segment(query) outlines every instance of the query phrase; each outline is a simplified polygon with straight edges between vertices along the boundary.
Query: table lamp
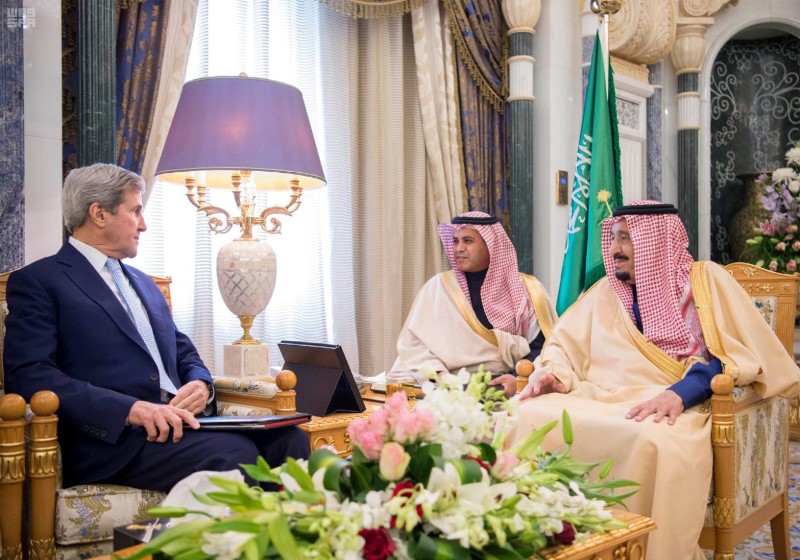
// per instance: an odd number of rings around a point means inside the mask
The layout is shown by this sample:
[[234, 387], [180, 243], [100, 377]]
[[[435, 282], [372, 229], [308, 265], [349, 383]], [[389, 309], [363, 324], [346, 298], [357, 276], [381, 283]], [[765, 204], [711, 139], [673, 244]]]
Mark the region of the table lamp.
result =
[[[200, 211], [207, 215], [210, 231], [226, 234], [235, 224], [241, 228], [241, 237], [223, 246], [217, 255], [217, 279], [224, 303], [239, 319], [244, 332], [241, 338], [224, 348], [224, 375], [266, 375], [269, 371], [269, 349], [249, 334], [255, 316], [265, 309], [273, 293], [277, 272], [275, 253], [269, 245], [253, 237], [252, 227], [259, 226], [268, 233], [280, 233], [282, 223], [278, 216], [290, 216], [300, 207], [302, 190], [325, 186], [325, 178], [301, 92], [295, 87], [277, 81], [241, 76], [202, 78], [185, 83], [177, 107], [156, 172], [156, 177], [163, 181], [185, 185], [189, 201]], [[271, 206], [256, 214], [255, 195], [257, 190], [290, 190], [289, 202], [284, 206]], [[237, 210], [233, 215], [221, 207], [210, 204], [206, 201], [207, 188], [230, 189]]]

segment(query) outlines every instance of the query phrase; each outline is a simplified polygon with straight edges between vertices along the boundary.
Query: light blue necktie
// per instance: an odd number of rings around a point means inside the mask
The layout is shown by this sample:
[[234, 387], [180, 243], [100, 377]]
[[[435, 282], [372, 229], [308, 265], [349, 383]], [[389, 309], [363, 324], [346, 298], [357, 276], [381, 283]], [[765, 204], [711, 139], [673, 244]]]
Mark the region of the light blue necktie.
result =
[[135, 298], [130, 286], [127, 282], [118, 260], [113, 258], [108, 258], [105, 267], [110, 270], [115, 284], [125, 304], [126, 310], [136, 327], [159, 371], [159, 380], [161, 389], [174, 395], [178, 392], [165, 370], [158, 351], [152, 327], [142, 307], [133, 304]]

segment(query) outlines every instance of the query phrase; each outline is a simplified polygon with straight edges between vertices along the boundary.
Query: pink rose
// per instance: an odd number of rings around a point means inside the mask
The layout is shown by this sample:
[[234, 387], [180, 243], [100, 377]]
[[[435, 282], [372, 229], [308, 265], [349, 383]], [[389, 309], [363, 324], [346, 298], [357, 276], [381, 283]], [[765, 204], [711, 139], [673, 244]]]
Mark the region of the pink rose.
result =
[[786, 248], [786, 243], [784, 242], [780, 242], [776, 244], [775, 249], [778, 251], [784, 251]]
[[792, 245], [792, 250], [796, 252], [800, 251], [800, 241], [795, 241]]
[[424, 439], [431, 435], [434, 425], [434, 418], [432, 410], [423, 409], [412, 411], [406, 410], [399, 415], [396, 420], [393, 439], [401, 443], [413, 443], [419, 440]]
[[773, 260], [769, 263], [768, 269], [772, 271], [777, 271], [778, 267], [778, 265], [777, 261]]
[[358, 447], [367, 459], [372, 460], [378, 459], [384, 440], [382, 434], [377, 433], [371, 429], [369, 421], [366, 418], [352, 421], [348, 427], [348, 433], [353, 444]]
[[792, 224], [787, 227], [787, 231], [791, 233], [794, 233], [798, 231], [798, 225], [794, 224]]
[[399, 443], [391, 442], [384, 445], [380, 451], [379, 470], [382, 479], [389, 481], [395, 481], [399, 480], [403, 477], [410, 462], [411, 457]]
[[793, 272], [797, 270], [797, 264], [795, 260], [789, 260], [786, 264], [787, 271], [788, 270]]

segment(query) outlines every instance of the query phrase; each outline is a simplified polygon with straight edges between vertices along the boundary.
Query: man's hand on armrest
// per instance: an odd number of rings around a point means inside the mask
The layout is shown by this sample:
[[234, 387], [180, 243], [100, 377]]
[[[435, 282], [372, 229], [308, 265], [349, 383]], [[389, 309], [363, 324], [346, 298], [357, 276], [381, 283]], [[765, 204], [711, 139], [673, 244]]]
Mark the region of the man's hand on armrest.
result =
[[626, 415], [626, 419], [634, 419], [639, 423], [651, 415], [654, 415], [654, 422], [658, 423], [665, 415], [668, 419], [668, 424], [673, 425], [684, 409], [684, 403], [682, 399], [678, 394], [668, 389], [654, 398], [632, 408]]
[[166, 442], [169, 436], [170, 428], [173, 433], [173, 440], [176, 444], [182, 439], [184, 422], [193, 429], [199, 429], [199, 423], [192, 413], [186, 410], [169, 405], [156, 404], [145, 401], [136, 401], [131, 408], [127, 419], [130, 426], [141, 426], [145, 428], [148, 441]]
[[540, 374], [534, 373], [528, 384], [522, 392], [520, 396], [520, 401], [546, 394], [555, 392], [560, 393], [566, 393], [566, 387], [551, 373], [542, 373]]

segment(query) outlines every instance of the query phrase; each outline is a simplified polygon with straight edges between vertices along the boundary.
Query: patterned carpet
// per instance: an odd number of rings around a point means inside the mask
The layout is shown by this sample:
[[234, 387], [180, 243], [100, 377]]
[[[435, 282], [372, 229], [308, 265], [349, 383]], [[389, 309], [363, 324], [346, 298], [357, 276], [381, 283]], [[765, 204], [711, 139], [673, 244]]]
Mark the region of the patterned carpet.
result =
[[[800, 559], [800, 442], [791, 442], [790, 447], [791, 461], [789, 479], [790, 488], [789, 505], [791, 514], [790, 521], [790, 530], [792, 542], [792, 558]], [[735, 548], [735, 559], [775, 559], [769, 525], [768, 523], [748, 539]]]

